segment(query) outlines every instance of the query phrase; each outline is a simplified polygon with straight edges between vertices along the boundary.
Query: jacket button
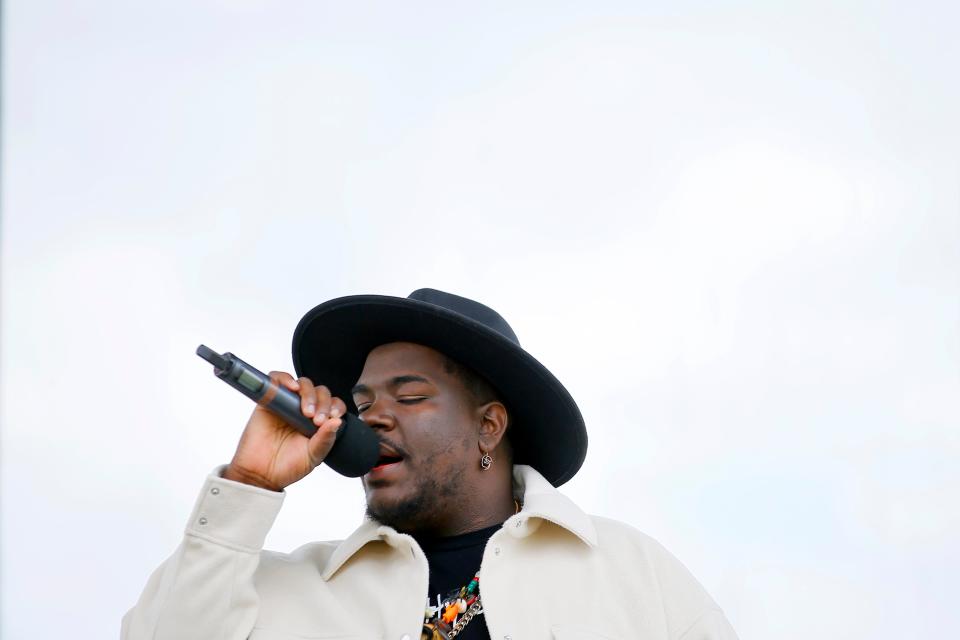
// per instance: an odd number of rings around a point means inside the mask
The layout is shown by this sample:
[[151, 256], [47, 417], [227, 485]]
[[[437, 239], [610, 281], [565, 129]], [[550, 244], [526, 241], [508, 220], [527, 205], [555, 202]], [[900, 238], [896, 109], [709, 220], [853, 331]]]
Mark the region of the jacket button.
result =
[[405, 634], [399, 639], [402, 640], [410, 640], [410, 638], [409, 634]]
[[[501, 551], [500, 547], [495, 547], [494, 551], [495, 555], [500, 555]], [[509, 640], [509, 636], [505, 636], [505, 640]]]

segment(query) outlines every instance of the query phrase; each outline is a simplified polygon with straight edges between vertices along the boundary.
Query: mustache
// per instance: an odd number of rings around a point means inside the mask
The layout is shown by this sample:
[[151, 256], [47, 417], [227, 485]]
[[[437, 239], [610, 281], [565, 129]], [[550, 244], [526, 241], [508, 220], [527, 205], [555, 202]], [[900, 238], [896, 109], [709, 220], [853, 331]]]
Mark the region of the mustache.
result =
[[391, 448], [405, 459], [410, 457], [410, 456], [406, 449], [401, 446], [390, 439], [382, 436], [381, 435], [380, 440]]

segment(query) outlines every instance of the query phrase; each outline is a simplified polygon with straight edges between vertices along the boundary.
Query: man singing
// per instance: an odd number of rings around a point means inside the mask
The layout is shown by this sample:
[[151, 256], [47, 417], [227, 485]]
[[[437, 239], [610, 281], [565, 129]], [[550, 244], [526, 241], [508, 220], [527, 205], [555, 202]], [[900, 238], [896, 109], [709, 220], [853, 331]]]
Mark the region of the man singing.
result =
[[[556, 489], [575, 475], [585, 458], [588, 436], [578, 407], [559, 381], [520, 346], [515, 333], [499, 314], [476, 301], [425, 288], [405, 298], [363, 295], [335, 299], [317, 306], [302, 319], [292, 340], [296, 378], [277, 371], [270, 376], [300, 396], [302, 413], [319, 428], [310, 439], [258, 405], [247, 424], [231, 462], [207, 478], [177, 551], [152, 575], [137, 605], [122, 620], [123, 640], [277, 640], [345, 638], [515, 640], [629, 639], [700, 640], [737, 638], [721, 610], [683, 566], [659, 544], [624, 523], [588, 515]], [[346, 411], [355, 412], [382, 438], [380, 460], [362, 479], [368, 509], [363, 523], [343, 541], [310, 543], [287, 555], [262, 550], [263, 542], [281, 506], [285, 487], [306, 476], [325, 459]]]

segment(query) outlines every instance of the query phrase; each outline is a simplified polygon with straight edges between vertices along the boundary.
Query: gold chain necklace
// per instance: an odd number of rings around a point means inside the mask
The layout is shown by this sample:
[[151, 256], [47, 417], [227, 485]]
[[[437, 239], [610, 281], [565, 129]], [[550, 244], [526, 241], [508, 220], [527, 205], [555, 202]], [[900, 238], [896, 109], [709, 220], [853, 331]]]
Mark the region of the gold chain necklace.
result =
[[470, 621], [474, 616], [482, 612], [482, 607], [479, 590], [479, 575], [477, 574], [467, 585], [450, 593], [442, 603], [438, 598], [437, 606], [433, 607], [428, 604], [425, 611], [425, 618], [421, 634], [421, 640], [447, 640], [456, 636]]

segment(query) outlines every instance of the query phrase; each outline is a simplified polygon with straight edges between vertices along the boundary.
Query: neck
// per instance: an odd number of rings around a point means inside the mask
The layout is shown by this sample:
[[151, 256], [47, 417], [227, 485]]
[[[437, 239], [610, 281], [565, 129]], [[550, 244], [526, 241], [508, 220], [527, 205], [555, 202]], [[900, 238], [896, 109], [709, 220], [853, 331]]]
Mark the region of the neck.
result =
[[397, 528], [401, 531], [420, 537], [446, 537], [463, 534], [501, 524], [517, 511], [517, 504], [514, 499], [512, 481], [505, 484], [501, 482], [495, 489], [489, 481], [484, 487], [484, 491], [475, 491], [470, 493], [474, 498], [458, 499], [453, 505], [446, 505], [414, 523], [409, 527]]

